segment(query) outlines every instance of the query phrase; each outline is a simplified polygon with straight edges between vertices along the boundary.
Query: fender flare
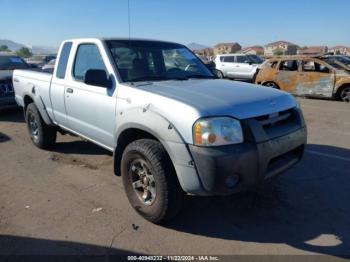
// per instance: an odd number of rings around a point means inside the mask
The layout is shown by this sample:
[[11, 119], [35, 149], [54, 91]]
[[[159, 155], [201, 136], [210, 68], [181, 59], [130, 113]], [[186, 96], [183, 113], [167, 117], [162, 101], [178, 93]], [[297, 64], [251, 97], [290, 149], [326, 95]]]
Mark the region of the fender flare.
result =
[[[23, 96], [24, 104], [24, 109], [26, 109], [25, 98], [25, 97], [29, 97], [35, 104], [42, 118], [47, 125], [54, 125], [53, 121], [51, 119], [48, 114], [46, 110], [46, 107], [40, 95], [35, 93], [35, 91], [33, 92], [32, 90], [32, 94], [26, 93], [25, 92]], [[26, 112], [23, 113], [26, 114]]]
[[[150, 105], [144, 108], [140, 107], [127, 110], [123, 112], [121, 116], [117, 118], [118, 128], [115, 134], [115, 143], [116, 147], [114, 151], [114, 155], [115, 171], [118, 170], [116, 165], [120, 164], [119, 159], [121, 156], [122, 152], [117, 149], [120, 141], [121, 134], [128, 129], [137, 129], [148, 133], [157, 139], [164, 147], [175, 169], [178, 180], [183, 190], [190, 193], [203, 194], [203, 191], [200, 180], [198, 176], [192, 156], [185, 141], [178, 130], [176, 128], [169, 120], [160, 114]], [[117, 172], [116, 175], [120, 175]]]

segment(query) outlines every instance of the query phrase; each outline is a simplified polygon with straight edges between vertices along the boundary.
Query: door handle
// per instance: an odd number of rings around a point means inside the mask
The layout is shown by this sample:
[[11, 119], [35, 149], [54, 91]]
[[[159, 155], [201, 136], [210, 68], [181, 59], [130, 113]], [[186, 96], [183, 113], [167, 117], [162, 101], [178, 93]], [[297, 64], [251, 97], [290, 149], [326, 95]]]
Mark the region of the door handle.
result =
[[66, 91], [68, 93], [73, 93], [73, 89], [71, 88], [67, 88]]

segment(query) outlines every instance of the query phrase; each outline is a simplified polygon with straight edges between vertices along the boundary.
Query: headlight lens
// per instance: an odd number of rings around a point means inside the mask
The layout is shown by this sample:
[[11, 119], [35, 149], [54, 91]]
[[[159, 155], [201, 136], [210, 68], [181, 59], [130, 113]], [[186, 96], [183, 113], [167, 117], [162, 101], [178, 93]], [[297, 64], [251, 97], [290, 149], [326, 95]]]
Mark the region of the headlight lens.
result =
[[194, 125], [193, 135], [194, 137], [194, 144], [201, 146], [216, 146], [243, 143], [243, 134], [240, 122], [238, 120], [228, 117], [216, 117], [214, 118], [207, 118], [199, 119]]

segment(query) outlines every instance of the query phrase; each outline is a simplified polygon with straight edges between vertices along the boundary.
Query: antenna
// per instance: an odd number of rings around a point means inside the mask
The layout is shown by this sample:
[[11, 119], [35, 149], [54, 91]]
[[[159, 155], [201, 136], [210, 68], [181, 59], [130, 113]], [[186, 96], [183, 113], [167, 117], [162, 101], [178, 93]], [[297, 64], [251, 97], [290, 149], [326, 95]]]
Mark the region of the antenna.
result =
[[128, 0], [128, 23], [129, 37], [129, 41], [131, 38], [131, 29], [130, 14], [130, 0]]

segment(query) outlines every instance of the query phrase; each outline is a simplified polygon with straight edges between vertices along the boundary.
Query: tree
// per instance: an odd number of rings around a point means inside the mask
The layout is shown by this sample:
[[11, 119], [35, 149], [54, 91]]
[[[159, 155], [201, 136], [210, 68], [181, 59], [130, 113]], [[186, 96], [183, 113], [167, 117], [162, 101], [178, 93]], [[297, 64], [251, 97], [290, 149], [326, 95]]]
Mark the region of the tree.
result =
[[26, 47], [22, 47], [22, 48], [17, 51], [16, 50], [16, 55], [21, 56], [19, 57], [27, 58], [32, 56], [32, 55], [31, 51], [27, 48]]
[[1, 45], [0, 48], [0, 52], [11, 52], [11, 51], [8, 47], [7, 45]]

